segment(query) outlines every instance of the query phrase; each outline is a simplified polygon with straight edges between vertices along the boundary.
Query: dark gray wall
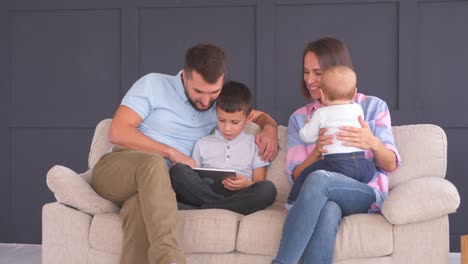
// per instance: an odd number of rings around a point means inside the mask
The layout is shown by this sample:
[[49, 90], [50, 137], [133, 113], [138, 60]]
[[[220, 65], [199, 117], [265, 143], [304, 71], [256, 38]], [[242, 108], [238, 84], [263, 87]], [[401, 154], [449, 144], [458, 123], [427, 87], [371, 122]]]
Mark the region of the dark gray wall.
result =
[[[359, 91], [384, 98], [390, 107], [394, 125], [432, 123], [444, 127], [448, 137], [448, 179], [458, 187], [463, 201], [467, 196], [468, 181], [463, 175], [468, 169], [465, 151], [468, 147], [468, 105], [465, 101], [468, 95], [468, 51], [468, 30], [468, 1], [448, 1], [308, 0], [203, 0], [181, 1], [84, 0], [78, 1], [44, 0], [14, 0], [0, 3], [0, 172], [0, 242], [37, 243], [41, 242], [41, 205], [54, 200], [45, 183], [46, 171], [55, 164], [65, 165], [79, 172], [87, 169], [87, 154], [95, 125], [102, 119], [111, 117], [121, 98], [135, 80], [148, 72], [176, 73], [182, 66], [184, 49], [198, 42], [212, 42], [225, 48], [229, 57], [229, 78], [241, 80], [251, 87], [256, 96], [256, 107], [270, 113], [284, 126], [291, 112], [305, 103], [299, 92], [302, 50], [307, 42], [323, 35], [335, 36], [345, 41], [350, 49], [359, 78]], [[462, 202], [458, 212], [450, 216], [451, 251], [459, 251], [459, 235], [468, 233], [468, 211]]]

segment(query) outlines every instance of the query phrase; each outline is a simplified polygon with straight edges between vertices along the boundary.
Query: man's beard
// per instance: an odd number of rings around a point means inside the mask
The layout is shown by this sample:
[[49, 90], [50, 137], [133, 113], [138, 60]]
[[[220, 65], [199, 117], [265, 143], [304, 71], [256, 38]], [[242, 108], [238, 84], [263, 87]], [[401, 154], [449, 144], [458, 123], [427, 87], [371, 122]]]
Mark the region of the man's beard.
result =
[[193, 108], [200, 112], [204, 112], [210, 109], [211, 109], [211, 108], [215, 102], [215, 100], [214, 100], [210, 103], [209, 107], [208, 107], [205, 109], [200, 109], [196, 104], [196, 102], [191, 99], [187, 93], [185, 89], [185, 93], [189, 102]]

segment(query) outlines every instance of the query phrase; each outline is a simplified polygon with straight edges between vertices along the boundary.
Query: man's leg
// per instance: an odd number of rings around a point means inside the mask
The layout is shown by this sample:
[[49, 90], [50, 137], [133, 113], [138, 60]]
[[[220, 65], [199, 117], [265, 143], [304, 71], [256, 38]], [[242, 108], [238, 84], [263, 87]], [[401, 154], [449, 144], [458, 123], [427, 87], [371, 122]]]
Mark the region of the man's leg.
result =
[[139, 199], [138, 194], [135, 194], [123, 204], [120, 213], [120, 215], [123, 221], [123, 228], [124, 232], [123, 237], [123, 247], [121, 259], [121, 264], [130, 264], [134, 263], [145, 264], [149, 264], [148, 255], [149, 242], [147, 235], [146, 227], [144, 222]]
[[[119, 147], [118, 150], [103, 156], [93, 169], [92, 186], [100, 195], [120, 206], [127, 200], [137, 193], [139, 198], [142, 215], [146, 227], [148, 239], [150, 243], [148, 251], [149, 261], [151, 264], [168, 263], [185, 263], [185, 259], [178, 246], [177, 235], [178, 214], [174, 192], [172, 190], [167, 168], [165, 160], [160, 155], [137, 151], [130, 151]], [[126, 251], [121, 254], [128, 254]]]
[[229, 197], [209, 203], [202, 205], [201, 208], [205, 209], [212, 208], [225, 209], [233, 211], [242, 214], [246, 215], [265, 208], [273, 203], [276, 197], [276, 189], [274, 185], [271, 181], [265, 181], [257, 182], [252, 185], [248, 188], [240, 191]]
[[203, 181], [193, 169], [185, 164], [178, 163], [171, 166], [170, 173], [171, 181], [173, 188], [177, 195], [177, 199], [181, 202], [189, 205], [200, 206], [206, 203], [210, 203], [224, 198], [225, 197], [214, 192], [208, 185], [205, 181]]

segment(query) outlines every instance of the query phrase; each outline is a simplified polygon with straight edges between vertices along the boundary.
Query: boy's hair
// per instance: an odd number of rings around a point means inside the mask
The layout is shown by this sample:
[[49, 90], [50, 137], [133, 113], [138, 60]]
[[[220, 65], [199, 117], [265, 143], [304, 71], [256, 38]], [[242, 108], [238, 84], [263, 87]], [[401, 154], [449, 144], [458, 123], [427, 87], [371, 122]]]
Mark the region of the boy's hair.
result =
[[342, 65], [338, 65], [336, 66], [332, 66], [322, 73], [321, 87], [320, 88], [330, 101], [339, 100], [352, 100], [355, 94], [356, 90], [357, 82], [357, 78], [355, 73], [350, 67]]
[[217, 107], [224, 111], [228, 113], [234, 113], [239, 111], [243, 111], [247, 117], [251, 113], [252, 107], [252, 95], [248, 87], [243, 84], [239, 82], [233, 81], [227, 81], [223, 86], [220, 94], [217, 100]]
[[187, 74], [187, 78], [191, 78], [191, 74], [193, 70], [200, 74], [207, 83], [214, 84], [227, 70], [227, 59], [224, 51], [220, 48], [211, 44], [199, 44], [192, 47], [187, 50], [185, 56], [185, 62], [184, 69]]

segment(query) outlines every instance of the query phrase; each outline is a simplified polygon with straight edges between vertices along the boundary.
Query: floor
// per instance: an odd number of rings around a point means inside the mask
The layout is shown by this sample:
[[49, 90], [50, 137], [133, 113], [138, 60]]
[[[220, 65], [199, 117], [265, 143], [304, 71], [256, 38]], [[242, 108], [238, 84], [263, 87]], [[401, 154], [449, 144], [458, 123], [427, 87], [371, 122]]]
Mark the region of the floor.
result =
[[[41, 264], [41, 249], [40, 245], [13, 244], [0, 244], [0, 264]], [[460, 264], [461, 262], [460, 258], [460, 253], [450, 253], [450, 264]]]

